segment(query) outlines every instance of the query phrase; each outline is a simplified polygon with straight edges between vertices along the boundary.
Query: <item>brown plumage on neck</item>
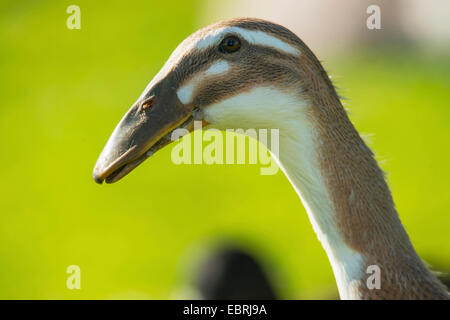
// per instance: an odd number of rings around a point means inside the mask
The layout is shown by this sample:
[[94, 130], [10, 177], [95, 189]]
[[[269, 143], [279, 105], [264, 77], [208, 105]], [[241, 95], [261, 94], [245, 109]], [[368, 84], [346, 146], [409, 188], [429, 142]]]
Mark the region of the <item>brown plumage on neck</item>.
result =
[[450, 299], [446, 289], [426, 267], [415, 251], [405, 230], [401, 223], [383, 173], [376, 161], [372, 152], [360, 136], [350, 121], [331, 82], [317, 59], [305, 45], [304, 49], [305, 54], [299, 58], [309, 61], [300, 63], [299, 66], [315, 66], [302, 68], [303, 77], [311, 79], [306, 82], [305, 99], [309, 99], [313, 106], [311, 116], [316, 122], [320, 138], [320, 149], [318, 159], [332, 199], [336, 223], [346, 243], [364, 257], [364, 270], [371, 265], [379, 265], [381, 272], [381, 288], [369, 290], [364, 283], [356, 283], [354, 289], [355, 298], [368, 299]]

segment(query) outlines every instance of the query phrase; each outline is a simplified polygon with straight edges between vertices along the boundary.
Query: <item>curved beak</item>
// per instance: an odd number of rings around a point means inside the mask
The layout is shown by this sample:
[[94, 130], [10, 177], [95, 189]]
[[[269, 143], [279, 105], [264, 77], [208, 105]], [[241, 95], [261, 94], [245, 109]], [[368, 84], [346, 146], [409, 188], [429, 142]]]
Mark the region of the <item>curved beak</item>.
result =
[[166, 78], [151, 88], [146, 91], [124, 116], [117, 126], [106, 144], [97, 161], [93, 173], [93, 177], [96, 182], [100, 184], [104, 181], [111, 183], [118, 181], [135, 168], [147, 158], [161, 148], [171, 142], [171, 133], [175, 128], [184, 127], [191, 131], [192, 117], [193, 108], [182, 104], [179, 100], [173, 87], [170, 80]]

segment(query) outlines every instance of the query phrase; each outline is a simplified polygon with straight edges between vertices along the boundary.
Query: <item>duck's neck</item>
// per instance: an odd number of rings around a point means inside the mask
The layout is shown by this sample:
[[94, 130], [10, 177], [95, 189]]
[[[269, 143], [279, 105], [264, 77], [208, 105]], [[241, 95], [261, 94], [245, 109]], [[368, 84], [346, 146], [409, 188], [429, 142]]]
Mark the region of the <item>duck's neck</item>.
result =
[[328, 190], [316, 159], [316, 152], [315, 147], [310, 139], [308, 130], [303, 131], [304, 126], [298, 126], [296, 135], [292, 135], [289, 131], [280, 130], [280, 148], [279, 161], [281, 169], [283, 170], [299, 196], [305, 208], [314, 230], [327, 254], [334, 273], [341, 298], [348, 299], [352, 298], [351, 287], [352, 280], [359, 280], [363, 278], [363, 258], [361, 254], [355, 250], [351, 249], [345, 242], [336, 225], [334, 209]]
[[[448, 297], [444, 289], [424, 265], [414, 250], [396, 212], [389, 189], [382, 173], [369, 149], [364, 143], [349, 120], [331, 84], [324, 82], [325, 77], [321, 76], [318, 81], [311, 81], [316, 87], [307, 88], [302, 91], [310, 96], [297, 96], [295, 88], [288, 90], [263, 87], [258, 87], [212, 105], [204, 110], [205, 120], [222, 129], [244, 127], [251, 123], [256, 128], [279, 128], [279, 155], [272, 146], [268, 145], [302, 200], [314, 228], [331, 262], [340, 294], [343, 299], [374, 299], [379, 298], [392, 299]], [[329, 92], [325, 97], [322, 92]]]
[[362, 140], [350, 122], [340, 102], [332, 115], [326, 113], [332, 110], [302, 105], [302, 116], [290, 119], [285, 127], [280, 129], [279, 163], [303, 202], [314, 229], [328, 256], [336, 279], [339, 292], [342, 299], [420, 299], [449, 298], [443, 287], [424, 265], [414, 250], [397, 214], [390, 192], [383, 175], [370, 150]]

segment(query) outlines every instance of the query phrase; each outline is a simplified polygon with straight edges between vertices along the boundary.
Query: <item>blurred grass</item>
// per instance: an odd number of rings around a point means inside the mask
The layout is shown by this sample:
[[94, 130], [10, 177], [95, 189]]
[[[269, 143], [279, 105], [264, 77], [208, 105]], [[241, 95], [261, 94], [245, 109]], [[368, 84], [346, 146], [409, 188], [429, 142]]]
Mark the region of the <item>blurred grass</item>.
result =
[[[91, 172], [96, 159], [113, 128], [179, 42], [196, 29], [196, 9], [202, 2], [105, 2], [76, 1], [81, 8], [82, 30], [68, 30], [65, 25], [69, 1], [51, 2], [12, 1], [0, 4], [0, 139], [1, 145], [0, 170], [0, 298], [24, 299], [51, 298], [85, 299], [90, 298], [169, 298], [179, 283], [180, 257], [195, 244], [219, 237], [235, 238], [250, 245], [272, 262], [284, 279], [283, 292], [286, 297], [314, 297], [315, 293], [334, 288], [334, 279], [326, 256], [314, 234], [299, 199], [283, 175], [261, 176], [257, 165], [177, 166], [170, 161], [170, 147], [160, 152], [121, 182], [112, 186], [98, 186], [92, 181]], [[450, 154], [448, 143], [450, 136], [450, 62], [449, 55], [429, 55], [419, 52], [373, 50], [346, 55], [326, 63], [343, 95], [347, 97], [352, 119], [361, 133], [376, 133], [370, 142], [388, 175], [399, 212], [416, 248], [425, 260], [450, 268], [449, 206]], [[82, 289], [71, 291], [66, 288], [66, 267], [72, 264], [80, 265], [82, 274]]]

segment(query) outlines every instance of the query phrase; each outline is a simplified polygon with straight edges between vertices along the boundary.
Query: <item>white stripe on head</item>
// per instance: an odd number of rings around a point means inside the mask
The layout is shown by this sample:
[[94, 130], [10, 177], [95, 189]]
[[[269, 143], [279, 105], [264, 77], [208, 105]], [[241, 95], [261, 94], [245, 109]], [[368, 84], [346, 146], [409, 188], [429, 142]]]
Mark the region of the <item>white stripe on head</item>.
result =
[[209, 76], [212, 75], [217, 75], [225, 73], [229, 70], [230, 66], [229, 66], [228, 62], [227, 62], [223, 60], [219, 60], [211, 65], [205, 72], [205, 75]]
[[223, 74], [229, 71], [230, 68], [229, 63], [223, 60], [219, 60], [214, 63], [205, 71], [200, 73], [201, 74], [196, 75], [190, 79], [177, 90], [177, 95], [179, 99], [183, 104], [187, 104], [191, 102], [194, 93], [196, 89], [197, 85], [207, 78], [213, 76]]
[[198, 80], [199, 79], [195, 78], [191, 80], [186, 84], [180, 87], [176, 92], [179, 99], [185, 105], [191, 102], [193, 94], [198, 82]]
[[225, 28], [220, 28], [213, 31], [205, 37], [198, 41], [196, 45], [196, 49], [205, 49], [213, 45], [217, 45], [219, 40], [223, 37], [223, 35], [228, 33], [232, 34], [236, 34], [240, 36], [248, 42], [252, 44], [264, 46], [274, 48], [285, 53], [295, 55], [299, 55], [300, 51], [292, 45], [287, 43], [276, 37], [265, 32], [258, 30], [250, 30], [238, 27], [229, 27]]

